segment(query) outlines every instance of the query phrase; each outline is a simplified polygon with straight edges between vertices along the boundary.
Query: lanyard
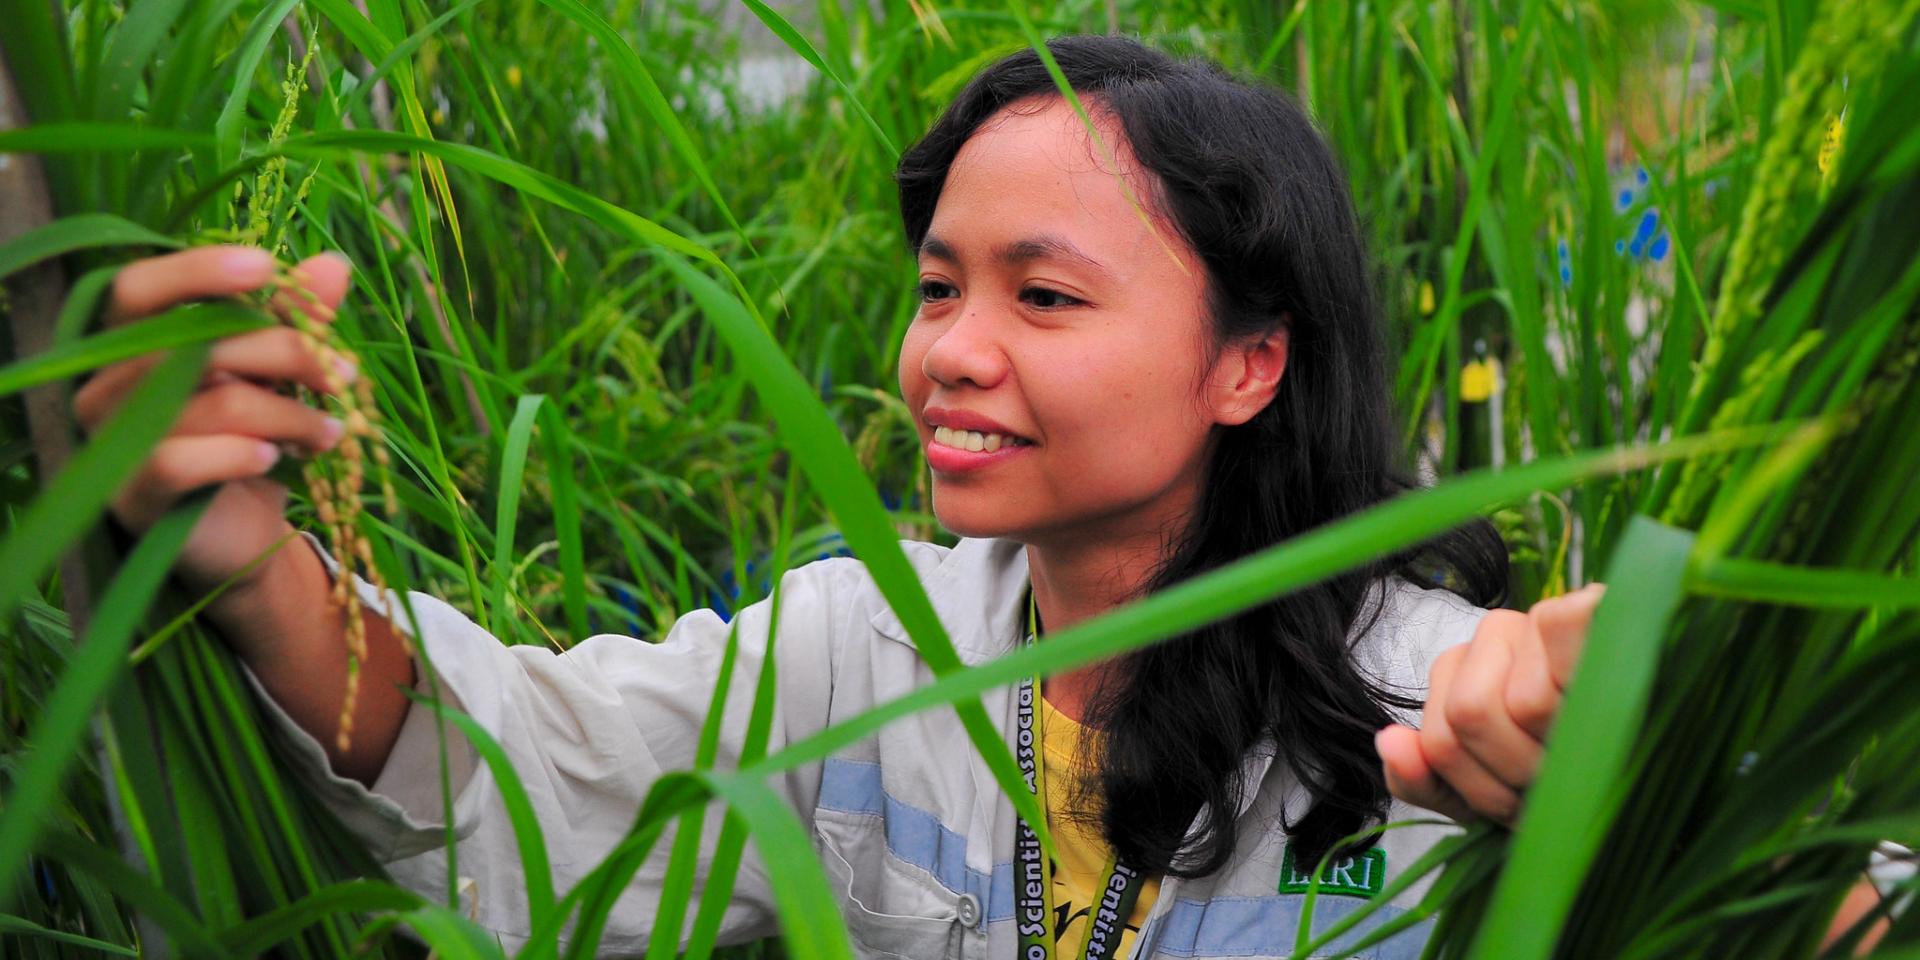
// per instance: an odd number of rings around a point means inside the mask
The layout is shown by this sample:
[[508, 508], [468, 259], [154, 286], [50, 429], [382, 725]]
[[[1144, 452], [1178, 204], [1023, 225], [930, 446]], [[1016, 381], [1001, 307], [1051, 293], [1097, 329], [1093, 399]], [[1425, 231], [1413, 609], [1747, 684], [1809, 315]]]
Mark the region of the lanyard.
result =
[[[1021, 819], [1017, 827], [1015, 872], [1016, 918], [1019, 942], [1016, 960], [1054, 960], [1056, 945], [1049, 931], [1054, 915], [1052, 866], [1030, 825]], [[1143, 879], [1138, 871], [1110, 857], [1097, 889], [1098, 902], [1090, 906], [1087, 939], [1079, 956], [1084, 960], [1109, 960], [1117, 955], [1122, 934], [1136, 904]], [[1042, 811], [1046, 811], [1043, 742], [1039, 726], [1039, 677], [1024, 678], [1018, 692], [1016, 755], [1023, 777]], [[1037, 639], [1037, 610], [1029, 591], [1028, 643]]]

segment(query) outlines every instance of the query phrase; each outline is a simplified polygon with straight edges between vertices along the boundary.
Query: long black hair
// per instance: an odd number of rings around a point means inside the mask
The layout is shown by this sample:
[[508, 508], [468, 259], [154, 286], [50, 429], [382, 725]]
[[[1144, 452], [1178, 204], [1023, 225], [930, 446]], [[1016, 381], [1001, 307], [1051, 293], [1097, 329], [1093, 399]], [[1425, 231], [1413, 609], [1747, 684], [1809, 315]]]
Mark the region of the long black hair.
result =
[[[1237, 80], [1211, 61], [1176, 59], [1120, 37], [1055, 38], [1047, 47], [1078, 96], [1119, 123], [1135, 158], [1157, 181], [1147, 200], [1203, 260], [1216, 345], [1288, 331], [1289, 360], [1272, 403], [1243, 425], [1218, 429], [1199, 508], [1145, 588], [1151, 592], [1235, 560], [1406, 491], [1384, 368], [1382, 329], [1363, 237], [1338, 160], [1301, 107], [1280, 90]], [[1214, 625], [1126, 656], [1096, 694], [1087, 720], [1100, 734], [1094, 782], [1102, 830], [1119, 857], [1147, 871], [1199, 877], [1221, 868], [1235, 849], [1242, 759], [1268, 737], [1312, 798], [1305, 812], [1286, 826], [1297, 862], [1312, 863], [1344, 837], [1385, 816], [1390, 801], [1373, 747], [1373, 733], [1393, 720], [1388, 710], [1417, 708], [1418, 702], [1381, 687], [1355, 665], [1351, 641], [1371, 624], [1358, 623], [1370, 584], [1395, 572], [1436, 579], [1476, 604], [1491, 606], [1504, 596], [1508, 557], [1498, 535], [1482, 520], [1402, 554], [1296, 592]], [[1037, 54], [1029, 48], [995, 63], [973, 79], [921, 140], [902, 156], [896, 175], [907, 242], [916, 252], [929, 227], [949, 168], [964, 142], [1002, 107], [1058, 90]]]

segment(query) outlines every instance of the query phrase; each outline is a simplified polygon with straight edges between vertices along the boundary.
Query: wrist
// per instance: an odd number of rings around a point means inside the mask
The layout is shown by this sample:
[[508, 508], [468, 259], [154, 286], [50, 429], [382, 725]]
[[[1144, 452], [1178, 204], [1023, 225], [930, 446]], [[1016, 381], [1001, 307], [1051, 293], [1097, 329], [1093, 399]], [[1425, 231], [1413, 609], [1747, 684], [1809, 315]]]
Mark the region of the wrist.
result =
[[202, 611], [228, 638], [237, 640], [258, 629], [260, 625], [276, 622], [276, 609], [292, 603], [295, 607], [312, 609], [299, 601], [301, 597], [324, 596], [331, 585], [331, 579], [322, 563], [290, 524], [283, 524], [283, 528], [265, 554], [228, 578], [219, 582], [191, 585], [202, 594], [220, 591]]

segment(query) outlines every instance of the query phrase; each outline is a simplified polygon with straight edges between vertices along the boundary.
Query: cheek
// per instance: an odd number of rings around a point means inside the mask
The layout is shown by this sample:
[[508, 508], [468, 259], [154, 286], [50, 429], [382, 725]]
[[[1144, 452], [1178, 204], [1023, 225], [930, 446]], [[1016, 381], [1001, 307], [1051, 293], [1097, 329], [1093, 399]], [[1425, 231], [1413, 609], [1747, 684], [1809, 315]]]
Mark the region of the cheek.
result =
[[[902, 341], [898, 359], [897, 378], [902, 397], [910, 401], [925, 394], [927, 382], [922, 366], [928, 345], [926, 337], [917, 333], [919, 325], [916, 321], [908, 329]], [[917, 410], [918, 405], [910, 403], [910, 407]]]
[[[1048, 428], [1087, 470], [1119, 469], [1131, 473], [1150, 473], [1188, 455], [1207, 435], [1207, 425], [1196, 413], [1192, 388], [1179, 371], [1151, 364], [1116, 364], [1109, 358], [1088, 357], [1061, 367], [1081, 371], [1072, 378], [1046, 378], [1027, 388], [1034, 407], [1048, 411]], [[1095, 477], [1083, 474], [1077, 482], [1095, 482]]]

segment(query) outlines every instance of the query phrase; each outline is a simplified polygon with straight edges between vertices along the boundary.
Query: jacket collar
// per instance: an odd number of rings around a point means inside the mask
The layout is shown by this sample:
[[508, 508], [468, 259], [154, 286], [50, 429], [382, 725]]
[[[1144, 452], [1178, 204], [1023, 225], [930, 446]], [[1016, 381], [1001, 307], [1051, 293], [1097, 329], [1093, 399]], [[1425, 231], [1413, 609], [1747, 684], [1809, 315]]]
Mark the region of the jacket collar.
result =
[[[962, 663], [972, 667], [1009, 651], [1023, 639], [1022, 608], [1028, 577], [1024, 546], [1014, 541], [996, 539], [963, 539], [947, 552], [932, 572], [922, 577], [922, 584]], [[913, 641], [889, 604], [883, 604], [869, 621], [877, 633], [912, 647]]]
[[[963, 539], [944, 556], [932, 573], [922, 578], [931, 603], [964, 665], [973, 667], [1008, 652], [1024, 638], [1024, 600], [1029, 578], [1024, 546], [1014, 541], [995, 539]], [[1240, 773], [1240, 808], [1235, 815], [1245, 815], [1259, 795], [1274, 764], [1277, 744], [1267, 738], [1244, 756]], [[869, 621], [877, 633], [912, 647], [912, 640], [889, 605], [883, 604]], [[1197, 816], [1190, 833], [1202, 826]]]

